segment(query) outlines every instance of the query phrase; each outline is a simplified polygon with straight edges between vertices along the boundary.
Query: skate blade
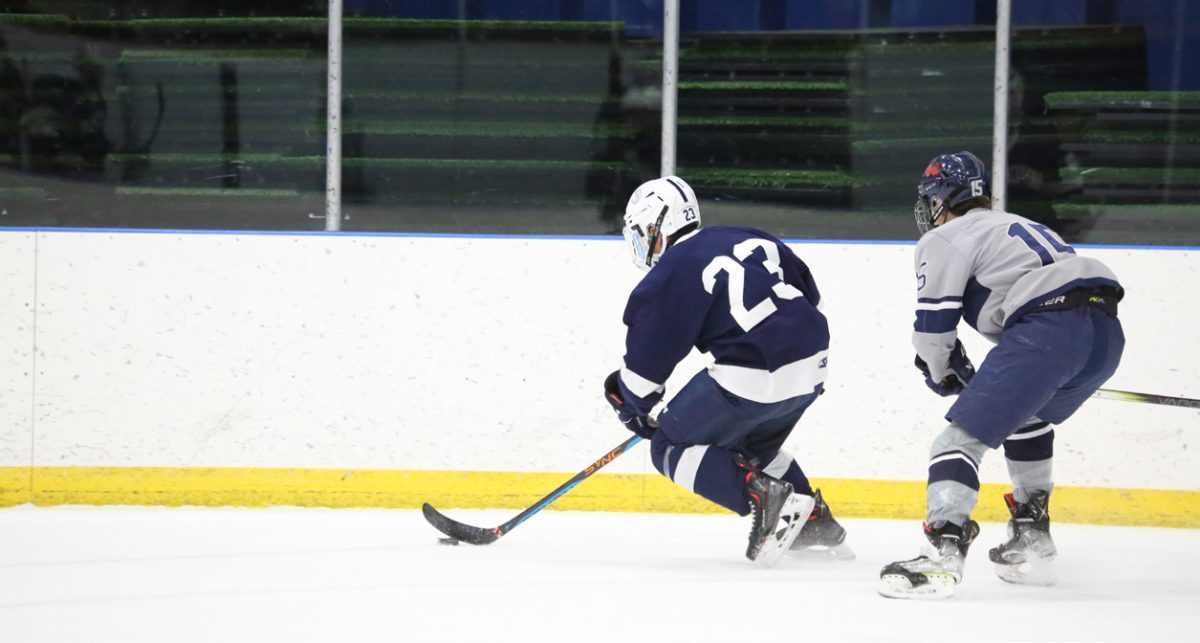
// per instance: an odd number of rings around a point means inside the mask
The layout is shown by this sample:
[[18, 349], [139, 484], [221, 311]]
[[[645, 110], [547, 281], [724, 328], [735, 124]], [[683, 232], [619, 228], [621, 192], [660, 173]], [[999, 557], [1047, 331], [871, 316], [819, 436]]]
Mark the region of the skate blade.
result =
[[791, 549], [788, 553], [790, 557], [800, 560], [853, 560], [857, 557], [855, 553], [846, 543], [842, 543], [835, 546], [831, 546], [816, 545], [805, 547]]
[[1037, 558], [1031, 558], [1025, 562], [1013, 565], [995, 564], [995, 572], [1000, 579], [1009, 583], [1022, 585], [1041, 586], [1051, 586], [1057, 583], [1057, 574], [1052, 560]]
[[[788, 498], [783, 508], [773, 536], [765, 541], [753, 561], [758, 567], [769, 568], [775, 565], [790, 548], [813, 509], [815, 502], [812, 497], [799, 494], [794, 494]], [[778, 527], [785, 523], [784, 516], [790, 517], [782, 528]]]
[[913, 587], [908, 579], [901, 575], [893, 575], [889, 574], [881, 577], [877, 590], [880, 595], [887, 598], [917, 600], [942, 600], [952, 597], [955, 591], [955, 583], [952, 576], [945, 574], [931, 574], [925, 575], [929, 582]]

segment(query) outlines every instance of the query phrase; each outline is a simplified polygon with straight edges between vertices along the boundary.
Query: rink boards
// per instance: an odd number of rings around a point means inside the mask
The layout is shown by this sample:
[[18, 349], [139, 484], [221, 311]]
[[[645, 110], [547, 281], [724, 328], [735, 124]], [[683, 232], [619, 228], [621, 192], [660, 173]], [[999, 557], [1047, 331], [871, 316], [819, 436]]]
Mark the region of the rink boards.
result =
[[[9, 230], [0, 232], [0, 351], [0, 504], [196, 504], [414, 507], [427, 500], [448, 507], [525, 507], [627, 437], [599, 396], [602, 381], [624, 354], [621, 315], [625, 298], [640, 276], [616, 238], [144, 233]], [[920, 515], [928, 445], [949, 403], [927, 392], [911, 363], [912, 244], [793, 242], [818, 278], [833, 335], [828, 391], [804, 419], [786, 446], [847, 516], [912, 518]], [[1200, 458], [1194, 445], [1200, 414], [1192, 410], [1095, 399], [1058, 431], [1056, 520], [1200, 527]], [[1109, 263], [1130, 292], [1120, 311], [1128, 339], [1125, 357], [1109, 388], [1200, 397], [1200, 342], [1194, 330], [1200, 302], [1193, 296], [1200, 270], [1196, 249], [1078, 248]], [[711, 508], [657, 476], [642, 447], [616, 461], [554, 506], [575, 509], [700, 512]], [[984, 485], [981, 519], [1000, 519], [999, 486]], [[1004, 483], [1003, 459], [993, 453], [980, 469], [984, 483]], [[962, 339], [978, 364], [988, 344], [967, 328]], [[694, 354], [670, 382], [676, 385], [704, 363]]]

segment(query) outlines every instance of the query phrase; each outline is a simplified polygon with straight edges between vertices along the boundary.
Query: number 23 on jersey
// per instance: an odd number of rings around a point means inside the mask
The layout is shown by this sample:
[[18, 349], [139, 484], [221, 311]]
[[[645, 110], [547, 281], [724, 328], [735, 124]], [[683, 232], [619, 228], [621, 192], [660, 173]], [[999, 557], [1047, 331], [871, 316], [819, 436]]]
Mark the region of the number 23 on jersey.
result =
[[716, 286], [717, 275], [724, 271], [728, 276], [728, 300], [731, 316], [743, 330], [749, 331], [777, 310], [777, 307], [771, 298], [764, 299], [748, 309], [744, 300], [746, 272], [745, 262], [756, 249], [762, 248], [765, 255], [762, 265], [770, 273], [775, 275], [780, 280], [772, 288], [773, 294], [781, 300], [787, 300], [803, 297], [802, 292], [784, 281], [784, 273], [781, 266], [778, 248], [775, 244], [763, 239], [748, 239], [735, 245], [731, 256], [721, 255], [711, 260], [702, 273], [703, 284], [708, 293], [713, 293]]

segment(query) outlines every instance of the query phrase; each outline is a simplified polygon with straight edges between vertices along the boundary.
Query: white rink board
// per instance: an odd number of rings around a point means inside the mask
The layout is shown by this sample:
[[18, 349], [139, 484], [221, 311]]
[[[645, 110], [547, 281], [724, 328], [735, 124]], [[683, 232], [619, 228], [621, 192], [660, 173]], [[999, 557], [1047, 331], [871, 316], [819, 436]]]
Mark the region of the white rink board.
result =
[[34, 374], [33, 367], [34, 327], [34, 267], [35, 235], [31, 233], [0, 233], [0, 345], [2, 360], [0, 368], [0, 466], [29, 462], [32, 438], [31, 421]]
[[[28, 422], [29, 400], [13, 409], [9, 389], [26, 387], [10, 357], [4, 377], [0, 466], [152, 466], [354, 468], [527, 471], [574, 471], [627, 437], [599, 395], [603, 378], [621, 363], [624, 299], [640, 277], [618, 238], [529, 238], [77, 232], [0, 233], [1, 259], [0, 303], [5, 319], [21, 319], [36, 274], [38, 360], [34, 422]], [[812, 477], [923, 480], [929, 443], [949, 402], [928, 393], [912, 364], [911, 327], [914, 286], [911, 244], [796, 243], [791, 245], [811, 265], [824, 296], [833, 334], [829, 388], [787, 444]], [[1199, 309], [1200, 256], [1195, 250], [1081, 249], [1111, 264], [1130, 292], [1121, 309], [1128, 342], [1125, 359], [1109, 388], [1200, 397], [1200, 341], [1194, 328]], [[1200, 489], [1200, 456], [1192, 443], [1200, 425], [1197, 411], [1095, 399], [1059, 432], [1055, 477], [1064, 485], [1174, 489]], [[0, 336], [0, 350], [10, 356], [28, 355], [31, 340], [9, 327]], [[643, 449], [606, 470], [630, 473], [652, 471]], [[989, 345], [963, 324], [964, 341], [978, 365]], [[980, 474], [985, 482], [1004, 482], [1002, 458], [991, 457]], [[36, 236], [36, 264], [25, 240]], [[32, 463], [25, 446], [35, 436]]]

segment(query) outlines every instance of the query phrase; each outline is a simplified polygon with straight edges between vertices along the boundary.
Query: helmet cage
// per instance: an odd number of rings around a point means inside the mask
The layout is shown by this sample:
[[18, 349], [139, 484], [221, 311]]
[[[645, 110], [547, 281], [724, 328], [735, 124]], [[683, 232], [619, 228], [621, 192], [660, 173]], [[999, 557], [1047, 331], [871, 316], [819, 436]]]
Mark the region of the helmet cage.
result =
[[922, 236], [934, 227], [934, 222], [944, 209], [940, 201], [935, 205], [928, 196], [920, 195], [916, 201], [913, 212], [917, 227]]

